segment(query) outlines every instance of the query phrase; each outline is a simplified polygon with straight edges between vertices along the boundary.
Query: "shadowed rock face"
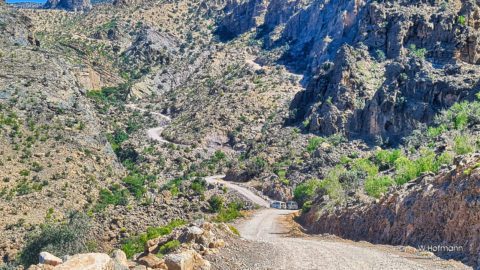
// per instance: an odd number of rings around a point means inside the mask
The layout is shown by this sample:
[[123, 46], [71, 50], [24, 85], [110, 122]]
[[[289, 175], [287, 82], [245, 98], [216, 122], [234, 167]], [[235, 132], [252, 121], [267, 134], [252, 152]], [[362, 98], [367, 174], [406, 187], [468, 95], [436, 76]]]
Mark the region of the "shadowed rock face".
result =
[[49, 0], [44, 6], [44, 8], [49, 9], [63, 9], [71, 11], [89, 11], [92, 7], [90, 0]]
[[233, 38], [250, 30], [255, 27], [260, 26], [260, 17], [266, 10], [267, 0], [249, 0], [242, 3], [235, 2], [231, 2], [227, 3], [225, 10], [232, 10], [224, 17], [217, 30], [217, 34], [219, 34], [223, 39], [227, 40]]

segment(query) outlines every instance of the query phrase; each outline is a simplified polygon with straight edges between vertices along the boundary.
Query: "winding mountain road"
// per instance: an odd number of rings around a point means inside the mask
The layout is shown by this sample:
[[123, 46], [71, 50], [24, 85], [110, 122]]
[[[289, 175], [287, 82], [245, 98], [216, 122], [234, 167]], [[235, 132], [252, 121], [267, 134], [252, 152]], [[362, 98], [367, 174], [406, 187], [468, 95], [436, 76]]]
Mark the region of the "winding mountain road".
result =
[[[238, 269], [298, 269], [311, 270], [316, 269], [335, 270], [344, 269], [348, 270], [361, 269], [377, 269], [381, 270], [396, 269], [469, 269], [458, 263], [448, 263], [444, 261], [431, 259], [427, 257], [422, 259], [389, 246], [375, 245], [363, 242], [361, 243], [339, 239], [326, 238], [308, 236], [300, 237], [291, 237], [289, 232], [292, 228], [287, 221], [289, 215], [297, 211], [287, 210], [281, 210], [269, 208], [269, 202], [248, 189], [222, 180], [223, 175], [206, 177], [206, 182], [213, 184], [223, 184], [228, 188], [236, 191], [246, 198], [263, 207], [267, 207], [258, 211], [251, 217], [236, 224], [242, 238], [255, 242], [263, 242], [269, 244], [272, 250], [255, 250], [256, 256], [253, 262], [244, 262], [248, 267], [242, 267]], [[245, 258], [249, 258], [249, 254], [239, 254]], [[225, 266], [216, 266], [220, 269], [225, 269]], [[248, 249], [240, 252], [253, 252]], [[265, 257], [258, 261], [260, 255]]]
[[171, 119], [169, 116], [156, 112], [152, 112], [146, 109], [141, 108], [134, 104], [128, 104], [124, 106], [126, 107], [133, 110], [137, 110], [143, 112], [147, 112], [153, 115], [159, 116], [159, 117], [164, 119], [165, 123], [162, 125], [157, 127], [151, 128], [147, 130], [147, 136], [151, 139], [158, 142], [168, 144], [173, 144], [179, 146], [187, 146], [189, 145], [180, 144], [164, 139], [161, 135], [162, 131], [166, 128], [171, 121]]
[[[252, 217], [242, 221], [236, 225], [243, 239], [250, 241], [251, 249], [235, 249], [216, 264], [212, 264], [214, 269], [285, 269], [312, 270], [316, 269], [333, 270], [379, 269], [383, 270], [392, 269], [471, 269], [459, 263], [454, 263], [428, 258], [422, 258], [401, 252], [393, 247], [354, 242], [340, 239], [335, 240], [309, 236], [299, 237], [291, 237], [289, 232], [292, 228], [287, 221], [289, 215], [295, 212], [290, 210], [281, 210], [269, 208], [269, 202], [249, 189], [223, 180], [226, 175], [215, 175], [204, 178], [209, 184], [221, 184], [237, 192], [262, 208], [254, 213]], [[147, 129], [147, 136], [151, 139], [163, 143], [174, 143], [164, 139], [159, 135], [171, 120], [168, 116], [154, 112], [150, 112], [167, 120], [163, 126]], [[140, 108], [130, 103], [129, 108], [141, 111], [148, 112], [148, 110]], [[256, 243], [268, 245], [268, 250], [254, 245]], [[241, 260], [241, 265], [237, 262]]]

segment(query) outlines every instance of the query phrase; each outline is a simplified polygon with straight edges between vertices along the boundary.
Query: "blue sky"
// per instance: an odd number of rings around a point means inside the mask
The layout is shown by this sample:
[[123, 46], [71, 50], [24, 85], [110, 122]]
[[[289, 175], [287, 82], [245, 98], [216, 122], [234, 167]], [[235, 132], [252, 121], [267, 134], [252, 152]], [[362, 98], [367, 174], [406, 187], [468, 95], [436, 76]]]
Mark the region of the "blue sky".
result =
[[40, 3], [44, 3], [47, 1], [45, 0], [6, 0], [7, 3], [12, 3], [25, 2]]

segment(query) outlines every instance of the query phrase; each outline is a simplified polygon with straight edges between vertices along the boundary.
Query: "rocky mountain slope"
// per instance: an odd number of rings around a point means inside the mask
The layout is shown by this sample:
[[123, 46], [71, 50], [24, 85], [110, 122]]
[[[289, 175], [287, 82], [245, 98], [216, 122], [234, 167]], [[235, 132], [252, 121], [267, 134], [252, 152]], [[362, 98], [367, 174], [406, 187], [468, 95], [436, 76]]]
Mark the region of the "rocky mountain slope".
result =
[[[204, 176], [225, 173], [227, 180], [244, 182], [274, 199], [298, 201], [303, 208], [302, 222], [314, 232], [336, 233], [348, 238], [395, 244], [426, 245], [431, 243], [464, 245], [464, 251], [457, 254], [439, 253], [444, 257], [453, 257], [475, 266], [478, 232], [472, 227], [475, 222], [475, 190], [457, 192], [444, 186], [448, 179], [458, 179], [451, 187], [475, 186], [475, 172], [467, 177], [461, 174], [461, 166], [452, 167], [455, 157], [478, 152], [479, 72], [478, 24], [479, 4], [475, 1], [326, 1], [256, 0], [234, 1], [118, 1], [90, 6], [89, 1], [62, 1], [48, 2], [48, 7], [61, 9], [24, 9], [0, 8], [0, 168], [0, 207], [7, 214], [0, 218], [1, 234], [0, 253], [6, 262], [18, 260], [37, 233], [68, 223], [69, 211], [75, 210], [86, 213], [92, 225], [90, 241], [82, 241], [78, 252], [97, 251], [105, 252], [141, 238], [142, 234], [174, 220], [218, 219], [252, 206], [240, 203], [241, 196], [205, 182]], [[432, 219], [426, 219], [423, 210], [433, 205], [429, 194], [446, 202], [450, 197], [462, 200], [436, 209]], [[445, 209], [458, 215], [460, 221], [450, 224]], [[358, 223], [358, 230], [352, 231], [343, 226], [344, 222]], [[319, 215], [337, 226], [326, 228]], [[436, 175], [429, 181], [417, 178], [428, 173]], [[382, 231], [365, 231], [371, 223]], [[432, 232], [443, 232], [444, 238], [436, 239]], [[405, 198], [414, 198], [414, 204], [405, 205]], [[217, 214], [211, 208], [220, 202]], [[410, 222], [412, 216], [419, 217], [418, 222]], [[436, 228], [427, 234], [423, 228]]]
[[43, 7], [47, 9], [63, 9], [72, 11], [76, 12], [77, 11], [87, 11], [91, 9], [92, 5], [89, 0], [48, 0]]

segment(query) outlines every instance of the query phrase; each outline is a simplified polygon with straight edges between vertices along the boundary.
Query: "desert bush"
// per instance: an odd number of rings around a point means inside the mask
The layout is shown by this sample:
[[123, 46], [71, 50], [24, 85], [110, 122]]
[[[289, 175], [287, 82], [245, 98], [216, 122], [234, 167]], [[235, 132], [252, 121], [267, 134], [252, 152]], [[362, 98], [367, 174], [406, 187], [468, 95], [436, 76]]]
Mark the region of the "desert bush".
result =
[[476, 149], [476, 146], [473, 138], [467, 135], [460, 135], [455, 137], [454, 142], [454, 152], [458, 155], [462, 155], [466, 154], [471, 153]]
[[243, 207], [243, 203], [239, 202], [232, 202], [228, 204], [226, 208], [222, 208], [214, 219], [214, 221], [219, 222], [229, 222], [243, 216], [240, 211]]
[[326, 141], [326, 139], [321, 137], [313, 137], [308, 140], [308, 144], [306, 150], [308, 151], [306, 152], [313, 153], [320, 145], [320, 144]]
[[388, 191], [388, 187], [392, 186], [395, 183], [391, 177], [387, 176], [370, 176], [366, 179], [365, 184], [365, 190], [368, 195], [377, 198], [381, 197], [380, 196]]
[[447, 129], [453, 129], [462, 130], [468, 127], [475, 125], [480, 124], [480, 101], [467, 102], [465, 101], [456, 103], [451, 107], [447, 110], [438, 115], [435, 120], [438, 127], [442, 125]]
[[68, 219], [66, 223], [58, 224], [47, 224], [43, 226], [39, 232], [31, 234], [27, 238], [27, 242], [20, 254], [19, 260], [23, 265], [27, 266], [38, 263], [38, 256], [40, 252], [45, 251], [49, 252], [57, 256], [61, 256], [90, 251], [88, 247], [91, 247], [90, 229], [91, 227], [89, 218], [85, 215], [77, 212], [74, 212], [68, 215]]
[[339, 180], [342, 174], [346, 173], [346, 169], [340, 166], [337, 166], [329, 171], [324, 179], [320, 183], [318, 188], [324, 192], [324, 193], [330, 197], [330, 199], [336, 203], [342, 203], [345, 198], [345, 192]]
[[146, 191], [145, 184], [146, 179], [145, 176], [137, 174], [131, 174], [126, 177], [123, 180], [126, 186], [129, 191], [136, 199], [140, 199]]
[[128, 258], [132, 257], [138, 253], [143, 252], [145, 246], [148, 240], [154, 239], [162, 236], [170, 234], [175, 228], [185, 225], [187, 223], [183, 220], [174, 220], [164, 226], [156, 227], [148, 227], [147, 232], [134, 236], [130, 237], [122, 241], [121, 249], [125, 252]]
[[403, 156], [403, 155], [400, 149], [396, 149], [392, 150], [381, 150], [376, 152], [374, 156], [375, 160], [376, 163], [382, 167], [390, 167], [394, 165], [396, 160], [401, 157]]
[[317, 179], [312, 179], [307, 181], [296, 186], [294, 190], [294, 197], [297, 202], [301, 205], [302, 205], [307, 201], [313, 199], [313, 198], [316, 194], [317, 190], [318, 189], [320, 185], [320, 181]]
[[100, 211], [104, 209], [109, 205], [127, 205], [128, 203], [128, 198], [129, 194], [128, 190], [123, 188], [120, 185], [117, 184], [113, 185], [108, 189], [101, 189], [99, 192], [99, 198], [97, 204], [95, 208], [96, 211]]
[[190, 187], [197, 195], [201, 195], [205, 192], [207, 184], [205, 180], [206, 179], [199, 178], [195, 178], [192, 182], [190, 186]]
[[173, 240], [169, 241], [160, 247], [159, 252], [159, 253], [164, 254], [170, 253], [171, 252], [175, 250], [180, 247], [181, 244], [180, 241], [175, 239], [176, 240]]
[[224, 201], [222, 197], [217, 195], [213, 195], [208, 201], [208, 202], [210, 206], [210, 210], [215, 213], [216, 213], [220, 212], [223, 208], [224, 204], [223, 206]]

